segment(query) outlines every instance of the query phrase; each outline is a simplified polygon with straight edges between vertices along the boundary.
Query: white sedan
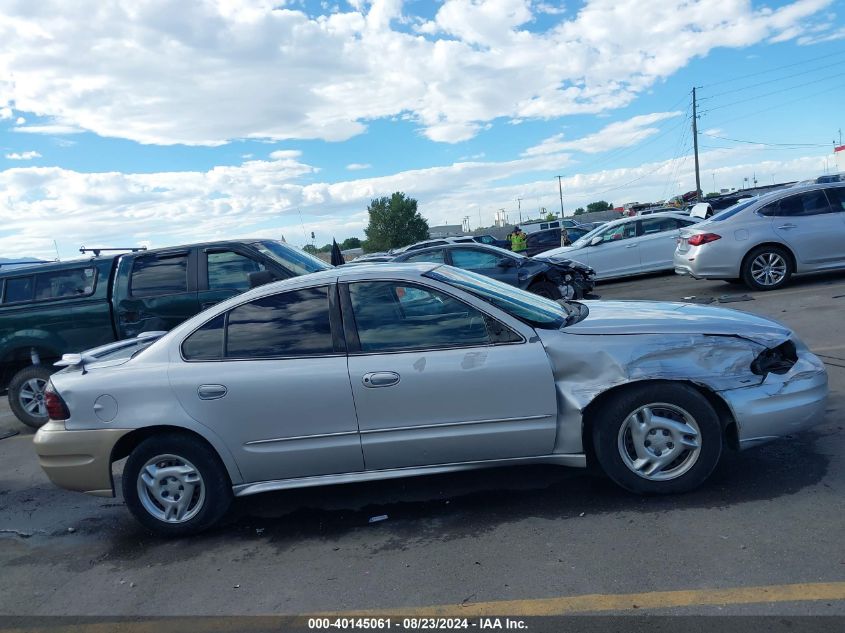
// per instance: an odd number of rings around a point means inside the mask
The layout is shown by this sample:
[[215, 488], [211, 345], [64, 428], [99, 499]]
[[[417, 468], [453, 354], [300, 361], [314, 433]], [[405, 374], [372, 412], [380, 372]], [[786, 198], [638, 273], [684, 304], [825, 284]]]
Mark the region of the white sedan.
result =
[[660, 213], [652, 216], [624, 218], [607, 223], [586, 234], [571, 245], [548, 251], [535, 258], [542, 259], [572, 259], [587, 265], [596, 270], [596, 280], [602, 280], [674, 269], [673, 257], [680, 229], [698, 223], [699, 219], [675, 213]]

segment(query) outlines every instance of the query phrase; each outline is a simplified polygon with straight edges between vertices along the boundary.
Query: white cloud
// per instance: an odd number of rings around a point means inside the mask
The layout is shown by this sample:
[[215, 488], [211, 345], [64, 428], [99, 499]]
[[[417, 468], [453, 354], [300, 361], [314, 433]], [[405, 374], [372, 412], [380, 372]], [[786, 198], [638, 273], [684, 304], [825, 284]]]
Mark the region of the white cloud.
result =
[[56, 124], [44, 124], [40, 125], [18, 126], [13, 128], [14, 132], [34, 134], [55, 135], [76, 134], [81, 133], [85, 130], [72, 125]]
[[26, 123], [26, 119], [23, 117], [17, 117], [15, 122], [17, 126], [21, 126], [25, 124]]
[[[502, 162], [464, 162], [342, 182], [302, 183], [301, 176], [314, 174], [314, 168], [291, 158], [269, 161], [252, 160], [237, 166], [216, 167], [204, 172], [167, 172], [147, 174], [83, 173], [56, 167], [24, 167], [0, 171], [0, 227], [0, 252], [13, 256], [52, 256], [52, 239], [56, 238], [63, 256], [73, 256], [80, 244], [101, 243], [148, 244], [155, 247], [206, 240], [245, 237], [285, 237], [294, 244], [304, 244], [303, 231], [314, 231], [320, 244], [360, 234], [367, 221], [366, 207], [370, 199], [401, 190], [418, 199], [421, 213], [433, 224], [457, 223], [467, 214], [475, 227], [479, 214], [488, 226], [499, 207], [514, 211], [519, 196], [525, 217], [536, 215], [538, 208], [558, 209], [557, 181], [548, 175], [567, 163], [566, 155], [550, 154]], [[687, 156], [638, 166], [573, 175], [563, 179], [564, 204], [568, 212], [598, 198], [615, 202], [655, 200], [693, 188], [692, 159]], [[744, 147], [733, 150], [718, 150], [701, 153], [703, 185], [708, 188], [714, 173], [717, 187], [742, 185], [743, 178], [755, 173], [762, 183], [776, 175], [778, 181], [808, 177], [822, 172], [825, 155], [809, 156], [785, 161], [769, 161], [764, 148]]]
[[[405, 14], [402, 0], [359, 1], [343, 11], [311, 17], [287, 4], [270, 1], [217, 0], [189, 4], [176, 0], [117, 0], [95, 3], [42, 0], [36, 3], [5, 3], [0, 11], [0, 78], [3, 110], [10, 118], [12, 109], [54, 119], [54, 124], [18, 127], [21, 132], [59, 134], [81, 129], [144, 143], [218, 145], [237, 138], [342, 140], [363, 132], [367, 121], [406, 115], [419, 124], [428, 139], [454, 143], [473, 137], [492, 119], [548, 118], [577, 113], [598, 113], [628, 105], [638, 94], [717, 47], [745, 47], [761, 41], [802, 38], [810, 20], [833, 0], [794, 0], [776, 9], [754, 7], [749, 0], [652, 0], [646, 5], [640, 0], [587, 0], [577, 13], [554, 16], [549, 4], [527, 0], [445, 0], [429, 22]], [[541, 13], [557, 23], [542, 32], [527, 29]], [[416, 33], [406, 32], [416, 19]]]
[[368, 163], [351, 163], [345, 166], [347, 170], [354, 171], [370, 169], [372, 165]]
[[593, 154], [607, 151], [613, 149], [632, 146], [659, 132], [659, 127], [653, 127], [655, 123], [682, 115], [682, 112], [662, 112], [636, 116], [624, 121], [615, 122], [608, 125], [597, 132], [575, 140], [565, 140], [563, 134], [558, 134], [544, 140], [539, 144], [528, 149], [522, 154], [528, 156], [555, 153], [565, 151], [575, 151]]
[[278, 160], [296, 159], [301, 156], [302, 152], [298, 150], [277, 150], [270, 153], [269, 155], [271, 159]]
[[15, 152], [9, 153], [5, 155], [5, 159], [12, 160], [25, 161], [30, 160], [41, 157], [40, 153], [36, 151], [25, 151], [19, 153]]
[[7, 107], [4, 107], [0, 108], [0, 120], [12, 118], [13, 114], [13, 112], [11, 108]]

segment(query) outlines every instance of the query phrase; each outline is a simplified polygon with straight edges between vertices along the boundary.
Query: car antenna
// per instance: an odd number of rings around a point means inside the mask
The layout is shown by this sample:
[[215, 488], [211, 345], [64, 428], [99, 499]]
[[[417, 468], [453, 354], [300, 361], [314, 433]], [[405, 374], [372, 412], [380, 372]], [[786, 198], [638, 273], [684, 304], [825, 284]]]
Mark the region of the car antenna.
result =
[[96, 258], [99, 256], [101, 252], [112, 251], [128, 251], [133, 252], [144, 251], [148, 250], [146, 246], [134, 247], [121, 247], [99, 248], [85, 248], [83, 245], [79, 250], [80, 253], [84, 254], [87, 252], [92, 252]]

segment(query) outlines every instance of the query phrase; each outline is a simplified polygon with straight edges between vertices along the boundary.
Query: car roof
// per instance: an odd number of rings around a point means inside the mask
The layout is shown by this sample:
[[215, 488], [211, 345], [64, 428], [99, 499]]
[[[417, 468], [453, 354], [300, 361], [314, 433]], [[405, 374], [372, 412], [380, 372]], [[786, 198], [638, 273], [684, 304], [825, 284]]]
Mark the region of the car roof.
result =
[[479, 250], [486, 251], [497, 254], [503, 254], [514, 255], [514, 252], [495, 246], [476, 242], [464, 243], [459, 243], [453, 242], [419, 249], [398, 254], [395, 260], [397, 264], [404, 264], [404, 262], [396, 261], [405, 256], [411, 257], [428, 252], [445, 249], [448, 250], [454, 250], [460, 248], [471, 248], [475, 250]]

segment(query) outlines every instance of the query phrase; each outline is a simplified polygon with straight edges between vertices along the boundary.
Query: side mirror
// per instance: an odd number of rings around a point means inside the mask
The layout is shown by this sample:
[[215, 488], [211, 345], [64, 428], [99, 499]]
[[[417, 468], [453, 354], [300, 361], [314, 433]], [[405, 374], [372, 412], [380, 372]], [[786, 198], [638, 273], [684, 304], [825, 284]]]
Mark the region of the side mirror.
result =
[[596, 246], [602, 243], [603, 242], [603, 238], [599, 236], [595, 236], [597, 237], [592, 238], [590, 242], [591, 247], [592, 246]]
[[252, 289], [266, 284], [276, 280], [276, 276], [271, 271], [265, 270], [264, 271], [260, 271], [249, 273], [248, 277], [249, 283], [249, 287]]
[[514, 266], [516, 262], [510, 258], [504, 258], [504, 257], [499, 260], [498, 267], [503, 268], [509, 268]]

